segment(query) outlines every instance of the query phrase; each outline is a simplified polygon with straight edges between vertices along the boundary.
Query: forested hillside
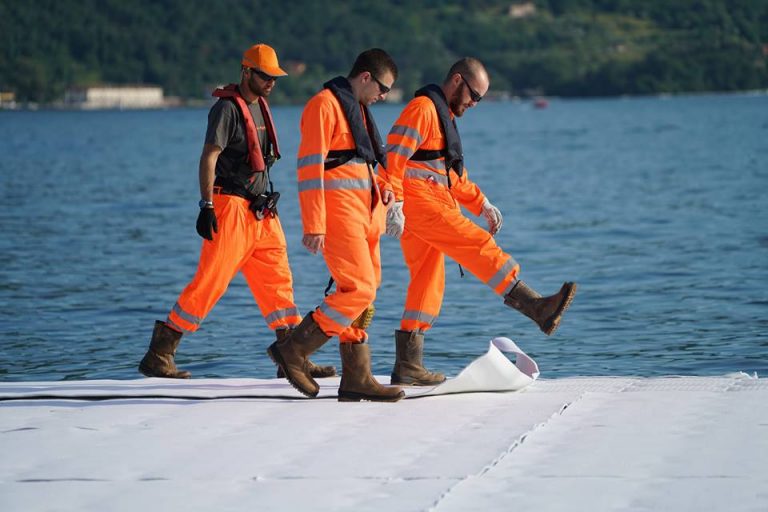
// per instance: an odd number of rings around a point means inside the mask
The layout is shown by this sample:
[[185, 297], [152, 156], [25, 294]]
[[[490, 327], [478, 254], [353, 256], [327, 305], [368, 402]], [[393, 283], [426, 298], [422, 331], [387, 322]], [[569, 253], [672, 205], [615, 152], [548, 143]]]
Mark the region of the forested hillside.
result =
[[347, 72], [357, 52], [376, 45], [393, 54], [402, 72], [399, 86], [409, 93], [423, 82], [440, 80], [452, 61], [467, 54], [483, 59], [492, 74], [492, 90], [520, 94], [533, 89], [548, 95], [583, 96], [714, 90], [719, 91], [768, 88], [768, 0], [546, 0], [524, 1], [470, 0], [421, 1], [389, 0], [325, 1], [187, 0], [0, 0], [0, 91], [14, 91], [20, 101], [51, 101], [61, 97], [67, 86], [98, 84], [161, 84], [168, 95], [202, 99], [213, 84], [237, 79], [241, 51], [257, 41], [273, 45], [292, 75], [281, 82], [273, 98], [279, 102], [304, 101], [328, 76]]

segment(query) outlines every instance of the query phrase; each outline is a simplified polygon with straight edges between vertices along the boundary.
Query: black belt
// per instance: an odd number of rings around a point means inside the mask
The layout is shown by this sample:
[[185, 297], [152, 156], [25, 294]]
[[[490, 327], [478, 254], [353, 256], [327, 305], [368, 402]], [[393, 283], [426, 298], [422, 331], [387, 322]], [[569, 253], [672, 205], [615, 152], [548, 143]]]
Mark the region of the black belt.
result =
[[254, 196], [241, 189], [230, 189], [226, 187], [214, 186], [213, 193], [220, 195], [230, 195], [243, 198], [249, 202], [249, 208], [254, 214], [259, 221], [270, 213], [273, 216], [277, 216], [277, 212], [276, 205], [280, 197], [280, 192], [275, 192], [265, 193]]
[[213, 194], [224, 195], [230, 195], [240, 197], [250, 201], [252, 198], [252, 196], [244, 190], [240, 189], [231, 188], [220, 186], [213, 186]]

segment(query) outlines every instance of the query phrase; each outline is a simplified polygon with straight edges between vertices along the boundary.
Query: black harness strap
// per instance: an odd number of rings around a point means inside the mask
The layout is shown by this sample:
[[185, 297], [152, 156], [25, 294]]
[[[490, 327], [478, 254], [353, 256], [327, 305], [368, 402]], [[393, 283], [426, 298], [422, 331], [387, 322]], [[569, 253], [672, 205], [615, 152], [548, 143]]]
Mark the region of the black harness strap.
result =
[[350, 149], [346, 150], [329, 150], [326, 158], [332, 160], [324, 162], [324, 169], [327, 170], [333, 169], [342, 165], [343, 165], [357, 156], [357, 151], [354, 149]]
[[332, 287], [334, 283], [334, 278], [332, 277], [330, 277], [328, 284], [325, 289], [324, 292], [324, 296], [328, 296]]
[[446, 156], [444, 150], [431, 150], [419, 149], [411, 156], [410, 160], [419, 161], [424, 161], [437, 159]]

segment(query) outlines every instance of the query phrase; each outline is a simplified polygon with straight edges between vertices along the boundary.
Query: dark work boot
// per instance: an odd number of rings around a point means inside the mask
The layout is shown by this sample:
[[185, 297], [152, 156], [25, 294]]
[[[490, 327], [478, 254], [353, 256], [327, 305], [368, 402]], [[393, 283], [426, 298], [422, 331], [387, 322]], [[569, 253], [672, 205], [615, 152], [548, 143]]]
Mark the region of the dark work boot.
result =
[[319, 386], [310, 373], [308, 356], [321, 347], [330, 337], [326, 335], [314, 320], [310, 312], [304, 318], [300, 324], [288, 335], [270, 345], [267, 351], [268, 355], [283, 372], [293, 387], [306, 396], [315, 398], [319, 392]]
[[391, 376], [391, 384], [422, 386], [431, 386], [439, 384], [446, 380], [444, 374], [428, 371], [423, 365], [423, 350], [424, 336], [421, 332], [396, 330], [395, 334], [396, 348], [396, 359]]
[[156, 320], [152, 337], [149, 348], [139, 365], [139, 371], [147, 377], [158, 377], [187, 379], [191, 377], [191, 372], [177, 369], [174, 360], [174, 355], [182, 337], [182, 333], [176, 331], [167, 326], [164, 322]]
[[[336, 375], [336, 370], [334, 366], [320, 366], [308, 360], [308, 366], [310, 375], [314, 378], [321, 378], [332, 377]], [[293, 332], [293, 329], [289, 328], [287, 329], [277, 329], [275, 332], [277, 341], [280, 341]], [[280, 366], [278, 366], [277, 373], [277, 378], [285, 378], [285, 374]]]
[[389, 402], [400, 401], [406, 394], [398, 387], [389, 387], [381, 385], [371, 374], [370, 355], [370, 349], [368, 343], [340, 343], [340, 351], [342, 363], [342, 375], [338, 395], [338, 401], [352, 401], [356, 402], [362, 400]]
[[577, 287], [576, 283], [570, 282], [564, 283], [559, 292], [553, 296], [543, 297], [528, 286], [522, 281], [518, 281], [511, 291], [503, 297], [505, 304], [519, 311], [533, 320], [545, 334], [550, 335], [556, 330], [561, 320], [562, 315], [569, 306], [576, 292]]

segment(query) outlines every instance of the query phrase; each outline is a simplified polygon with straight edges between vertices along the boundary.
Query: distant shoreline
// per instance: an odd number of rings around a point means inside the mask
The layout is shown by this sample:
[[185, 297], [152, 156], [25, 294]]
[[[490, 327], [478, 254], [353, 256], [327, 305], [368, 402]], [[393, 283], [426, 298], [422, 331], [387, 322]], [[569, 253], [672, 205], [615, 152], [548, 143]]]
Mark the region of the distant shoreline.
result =
[[[641, 95], [583, 96], [562, 96], [552, 95], [518, 96], [501, 93], [488, 97], [487, 102], [512, 103], [532, 102], [538, 99], [565, 101], [632, 99], [697, 97], [712, 96], [768, 96], [768, 89], [751, 89], [753, 90], [729, 91], [703, 91], [664, 93]], [[76, 106], [64, 105], [58, 102], [45, 104], [37, 103], [14, 103], [10, 105], [0, 104], [0, 111], [42, 111], [85, 112], [122, 111], [127, 112], [196, 109], [209, 108], [215, 100], [190, 99], [182, 100], [176, 98], [167, 104], [154, 107], [121, 108], [117, 107], [103, 108], [81, 108]], [[300, 106], [305, 103], [285, 103], [281, 102], [272, 104], [276, 107], [283, 106]], [[405, 102], [384, 102], [389, 105], [403, 105]]]

